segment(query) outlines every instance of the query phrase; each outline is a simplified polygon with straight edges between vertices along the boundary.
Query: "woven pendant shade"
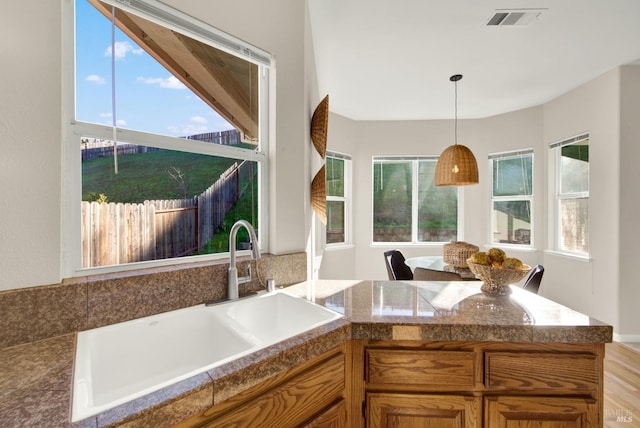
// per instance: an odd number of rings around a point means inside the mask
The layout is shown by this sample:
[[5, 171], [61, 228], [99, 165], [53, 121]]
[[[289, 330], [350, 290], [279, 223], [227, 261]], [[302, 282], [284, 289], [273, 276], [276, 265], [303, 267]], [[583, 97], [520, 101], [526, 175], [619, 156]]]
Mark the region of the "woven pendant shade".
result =
[[473, 154], [469, 148], [463, 145], [455, 144], [445, 149], [437, 161], [435, 173], [435, 186], [459, 186], [475, 184], [479, 183], [477, 162]]
[[326, 154], [328, 125], [329, 105], [329, 95], [326, 95], [324, 99], [317, 106], [313, 114], [311, 122], [311, 136], [312, 142], [317, 151], [324, 160]]
[[434, 182], [436, 186], [460, 186], [476, 184], [479, 183], [477, 162], [471, 150], [466, 146], [457, 144], [457, 82], [462, 79], [462, 75], [458, 74], [450, 77], [449, 80], [455, 83], [455, 144], [448, 147], [444, 150], [438, 159], [436, 166]]
[[312, 208], [323, 224], [327, 225], [326, 204], [326, 169], [324, 164], [316, 174], [311, 183], [311, 204]]

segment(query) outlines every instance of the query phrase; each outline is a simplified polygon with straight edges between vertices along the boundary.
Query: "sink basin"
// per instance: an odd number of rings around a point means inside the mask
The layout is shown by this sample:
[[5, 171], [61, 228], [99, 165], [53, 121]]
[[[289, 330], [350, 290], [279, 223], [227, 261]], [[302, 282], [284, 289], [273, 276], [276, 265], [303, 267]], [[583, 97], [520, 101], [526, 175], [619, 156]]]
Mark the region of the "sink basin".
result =
[[85, 331], [78, 333], [73, 388], [72, 421], [78, 421], [105, 411], [233, 360], [254, 352], [343, 316], [303, 299], [278, 291], [211, 306], [200, 305]]
[[303, 299], [281, 292], [258, 295], [252, 298], [238, 301], [232, 305], [226, 307], [225, 313], [233, 322], [233, 326], [238, 330], [246, 332], [260, 342], [268, 342], [284, 337], [290, 337], [314, 328], [332, 320], [338, 319], [342, 315]]

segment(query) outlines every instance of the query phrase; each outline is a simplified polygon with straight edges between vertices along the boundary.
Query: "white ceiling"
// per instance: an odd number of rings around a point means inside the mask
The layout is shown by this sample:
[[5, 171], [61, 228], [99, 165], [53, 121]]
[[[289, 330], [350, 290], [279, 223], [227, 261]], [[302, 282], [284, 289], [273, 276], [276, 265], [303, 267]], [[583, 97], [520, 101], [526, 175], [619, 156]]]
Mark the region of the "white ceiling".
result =
[[[454, 114], [454, 84], [448, 80], [452, 74], [463, 74], [464, 78], [458, 83], [458, 118], [485, 117], [542, 104], [620, 65], [632, 63], [640, 64], [640, 0], [308, 0], [320, 95], [330, 94], [330, 111], [357, 120], [394, 120], [451, 118]], [[545, 9], [530, 25], [521, 27], [486, 27], [488, 20], [499, 9], [524, 9]]]

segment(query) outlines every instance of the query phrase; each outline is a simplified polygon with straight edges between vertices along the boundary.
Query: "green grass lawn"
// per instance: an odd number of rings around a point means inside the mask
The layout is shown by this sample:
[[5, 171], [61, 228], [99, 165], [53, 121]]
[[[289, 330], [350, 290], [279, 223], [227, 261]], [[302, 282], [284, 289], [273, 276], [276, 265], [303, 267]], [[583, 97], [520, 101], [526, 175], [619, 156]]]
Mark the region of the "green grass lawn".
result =
[[[83, 200], [93, 200], [97, 195], [104, 194], [109, 202], [140, 203], [145, 200], [190, 198], [201, 193], [219, 178], [220, 174], [230, 167], [235, 161], [231, 159], [177, 151], [166, 150], [157, 152], [118, 156], [118, 175], [114, 171], [114, 160], [110, 156], [82, 162], [82, 177], [83, 181], [82, 196]], [[182, 179], [172, 178], [171, 173], [175, 175], [182, 174]]]
[[[118, 158], [119, 172], [115, 175], [113, 157], [98, 158], [83, 162], [83, 200], [93, 200], [102, 193], [107, 197], [107, 202], [140, 203], [146, 200], [157, 200], [190, 198], [201, 193], [211, 186], [236, 160], [176, 151], [164, 150], [164, 151], [131, 155], [123, 155]], [[252, 183], [247, 181], [241, 190], [240, 198], [226, 215], [223, 222], [214, 236], [199, 254], [219, 253], [228, 251], [229, 232], [233, 223], [240, 219], [248, 220], [257, 229], [257, 202], [258, 196], [257, 175]], [[240, 242], [247, 239], [248, 235], [244, 229], [240, 229], [237, 237]], [[170, 173], [176, 175], [178, 170], [182, 175], [182, 180], [173, 178]]]

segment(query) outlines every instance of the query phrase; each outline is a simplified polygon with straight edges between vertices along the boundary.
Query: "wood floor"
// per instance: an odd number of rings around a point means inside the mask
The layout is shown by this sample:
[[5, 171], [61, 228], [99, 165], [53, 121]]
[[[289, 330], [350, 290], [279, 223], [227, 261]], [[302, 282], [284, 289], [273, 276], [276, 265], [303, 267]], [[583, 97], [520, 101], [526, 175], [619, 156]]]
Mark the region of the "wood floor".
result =
[[640, 352], [627, 346], [615, 342], [606, 345], [604, 367], [604, 426], [612, 428], [640, 428]]

